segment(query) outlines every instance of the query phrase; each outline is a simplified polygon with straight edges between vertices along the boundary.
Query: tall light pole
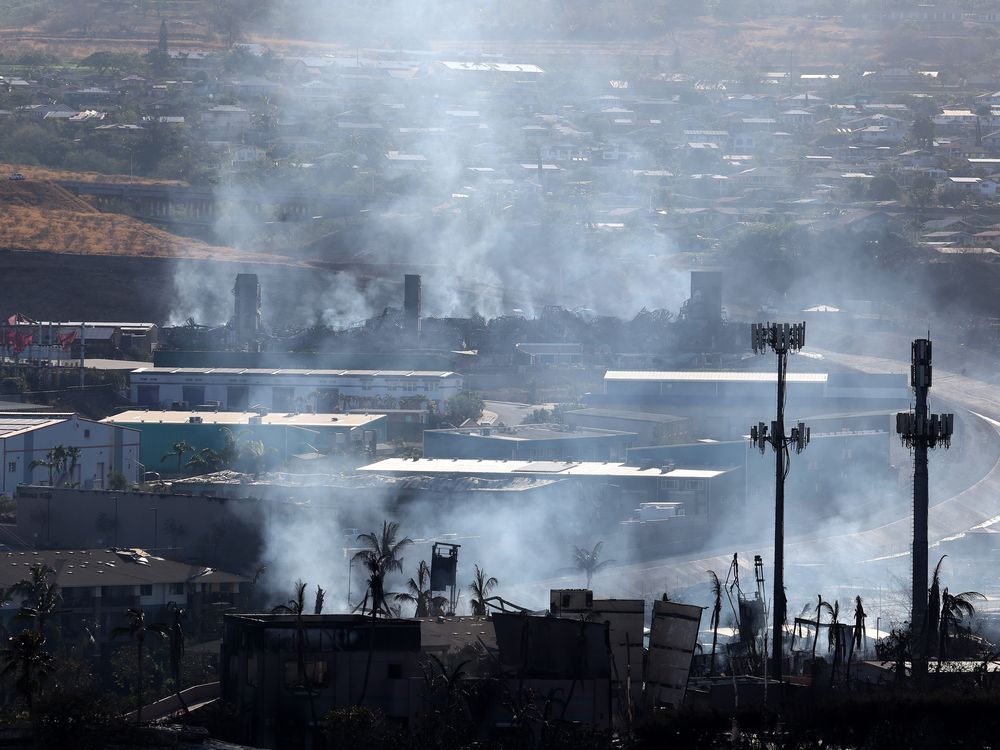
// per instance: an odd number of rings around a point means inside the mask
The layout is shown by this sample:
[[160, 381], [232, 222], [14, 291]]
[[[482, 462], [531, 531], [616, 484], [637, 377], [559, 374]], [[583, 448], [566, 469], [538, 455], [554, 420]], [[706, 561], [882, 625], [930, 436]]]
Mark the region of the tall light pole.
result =
[[772, 604], [773, 617], [772, 640], [772, 664], [771, 673], [775, 680], [782, 680], [783, 665], [782, 660], [783, 654], [782, 641], [785, 616], [785, 603], [783, 579], [784, 511], [784, 482], [788, 472], [787, 461], [790, 447], [800, 454], [810, 440], [810, 430], [801, 422], [791, 430], [790, 435], [785, 436], [784, 419], [787, 362], [788, 353], [798, 351], [804, 346], [805, 334], [805, 322], [799, 324], [757, 323], [751, 325], [751, 343], [754, 354], [764, 354], [770, 349], [777, 354], [777, 399], [776, 420], [771, 422], [770, 429], [763, 421], [750, 429], [750, 438], [763, 454], [769, 444], [775, 453], [775, 515], [774, 570]]
[[932, 348], [930, 339], [916, 339], [911, 344], [911, 385], [915, 391], [915, 408], [911, 411], [897, 414], [897, 432], [904, 444], [912, 449], [914, 457], [913, 510], [911, 643], [912, 657], [912, 674], [918, 682], [926, 675], [928, 646], [928, 533], [929, 494], [928, 489], [928, 450], [939, 445], [948, 448], [953, 432], [953, 414], [928, 414], [927, 394], [932, 382]]

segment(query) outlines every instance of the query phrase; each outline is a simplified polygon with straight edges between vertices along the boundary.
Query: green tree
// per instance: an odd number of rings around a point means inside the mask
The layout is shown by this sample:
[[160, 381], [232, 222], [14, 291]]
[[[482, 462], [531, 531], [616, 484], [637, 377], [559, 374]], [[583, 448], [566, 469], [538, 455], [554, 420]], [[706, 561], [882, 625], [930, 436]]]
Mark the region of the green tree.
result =
[[869, 182], [867, 189], [867, 196], [869, 200], [878, 201], [885, 201], [894, 200], [898, 198], [900, 194], [899, 186], [896, 180], [890, 175], [884, 174], [874, 176]]
[[920, 148], [927, 150], [932, 150], [934, 145], [935, 127], [933, 120], [924, 114], [914, 119], [911, 128], [911, 136], [915, 144]]
[[469, 587], [469, 591], [472, 596], [471, 603], [472, 615], [483, 617], [487, 615], [487, 607], [486, 602], [493, 590], [499, 586], [499, 582], [497, 578], [490, 576], [488, 577], [478, 564], [474, 566], [474, 577]]
[[144, 611], [139, 607], [127, 609], [126, 617], [128, 621], [127, 625], [114, 628], [111, 634], [112, 640], [124, 636], [130, 637], [135, 641], [136, 651], [137, 676], [135, 685], [136, 695], [136, 718], [137, 724], [141, 724], [143, 703], [143, 654], [147, 636], [154, 636], [161, 639], [169, 637], [169, 628], [161, 623], [147, 623]]
[[484, 401], [473, 393], [463, 392], [448, 401], [446, 405], [446, 419], [458, 427], [468, 420], [476, 421], [481, 417], [485, 406]]
[[583, 573], [586, 577], [586, 586], [589, 590], [592, 585], [592, 581], [595, 575], [616, 561], [610, 560], [601, 561], [600, 556], [603, 545], [603, 541], [598, 541], [592, 549], [588, 549], [574, 546], [574, 566], [577, 571]]
[[62, 597], [57, 583], [50, 578], [56, 572], [45, 564], [35, 563], [30, 568], [30, 577], [22, 580], [11, 587], [10, 594], [21, 598], [23, 602], [16, 617], [33, 621], [34, 630], [44, 637], [46, 633], [46, 623], [62, 604]]

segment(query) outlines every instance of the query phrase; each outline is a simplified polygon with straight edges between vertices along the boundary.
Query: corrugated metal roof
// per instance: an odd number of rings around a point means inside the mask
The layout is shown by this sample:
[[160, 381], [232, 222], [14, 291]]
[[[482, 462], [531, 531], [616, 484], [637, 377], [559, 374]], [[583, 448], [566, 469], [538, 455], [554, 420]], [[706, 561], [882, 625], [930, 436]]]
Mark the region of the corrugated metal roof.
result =
[[59, 418], [55, 418], [43, 416], [36, 417], [19, 414], [0, 415], [0, 438], [9, 437], [21, 432], [37, 429], [43, 427], [60, 423], [65, 421], [66, 417]]
[[[192, 417], [200, 418], [202, 424], [226, 425], [249, 425], [259, 415], [254, 412], [212, 412], [132, 410], [101, 420], [106, 423], [123, 425], [136, 424], [189, 424]], [[364, 426], [383, 418], [381, 414], [373, 411], [367, 414], [289, 413], [271, 413], [260, 416], [260, 424], [273, 426], [338, 427], [355, 427]]]
[[263, 376], [274, 375], [307, 376], [342, 376], [347, 377], [368, 376], [391, 377], [460, 377], [458, 373], [447, 371], [364, 370], [285, 369], [261, 368], [183, 368], [161, 367], [144, 367], [134, 370], [133, 374], [163, 375], [167, 374], [190, 375], [259, 375]]

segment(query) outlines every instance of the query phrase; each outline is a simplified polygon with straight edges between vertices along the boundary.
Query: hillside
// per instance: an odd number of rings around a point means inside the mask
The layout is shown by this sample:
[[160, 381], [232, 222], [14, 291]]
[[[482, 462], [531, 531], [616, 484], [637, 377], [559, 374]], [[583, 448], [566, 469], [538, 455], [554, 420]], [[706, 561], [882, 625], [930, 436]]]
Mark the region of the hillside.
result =
[[100, 212], [88, 203], [51, 182], [34, 180], [14, 181], [0, 179], [0, 249], [8, 251], [100, 256], [202, 259], [216, 261], [291, 264], [295, 262], [283, 256], [240, 251], [174, 235], [128, 216]]
[[64, 180], [82, 182], [97, 182], [119, 184], [148, 184], [182, 186], [188, 186], [188, 183], [181, 180], [161, 179], [151, 179], [138, 176], [92, 172], [70, 171], [39, 166], [0, 162], [0, 177], [5, 178], [14, 173], [21, 173], [31, 181], [39, 180], [46, 181], [60, 181]]

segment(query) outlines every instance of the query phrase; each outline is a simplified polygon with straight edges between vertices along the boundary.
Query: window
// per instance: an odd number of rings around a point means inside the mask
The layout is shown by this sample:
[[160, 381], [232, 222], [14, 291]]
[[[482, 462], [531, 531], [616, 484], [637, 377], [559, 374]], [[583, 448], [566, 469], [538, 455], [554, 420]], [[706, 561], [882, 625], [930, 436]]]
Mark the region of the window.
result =
[[[307, 685], [322, 687], [328, 683], [328, 669], [326, 661], [312, 661], [304, 664], [304, 675]], [[284, 678], [285, 686], [289, 688], [297, 688], [303, 686], [303, 680], [296, 660], [284, 661]]]
[[272, 390], [272, 409], [277, 412], [294, 412], [294, 397], [295, 389], [292, 387], [274, 387]]
[[205, 400], [205, 390], [204, 386], [188, 386], [186, 385], [182, 387], [182, 400], [187, 403], [189, 407], [193, 408], [199, 405], [204, 404]]
[[140, 587], [140, 596], [151, 596], [153, 592], [152, 584], [141, 584]]
[[90, 438], [91, 433], [89, 429], [85, 429], [84, 432], [84, 438]]
[[247, 409], [249, 397], [249, 388], [246, 386], [227, 386], [226, 408], [232, 411], [244, 411]]
[[12, 473], [16, 472], [17, 465], [16, 461], [10, 461], [8, 464], [8, 471]]
[[139, 385], [137, 388], [137, 403], [141, 406], [153, 406], [157, 407], [160, 405], [159, 390], [159, 385]]
[[170, 595], [184, 595], [184, 583], [170, 583]]

